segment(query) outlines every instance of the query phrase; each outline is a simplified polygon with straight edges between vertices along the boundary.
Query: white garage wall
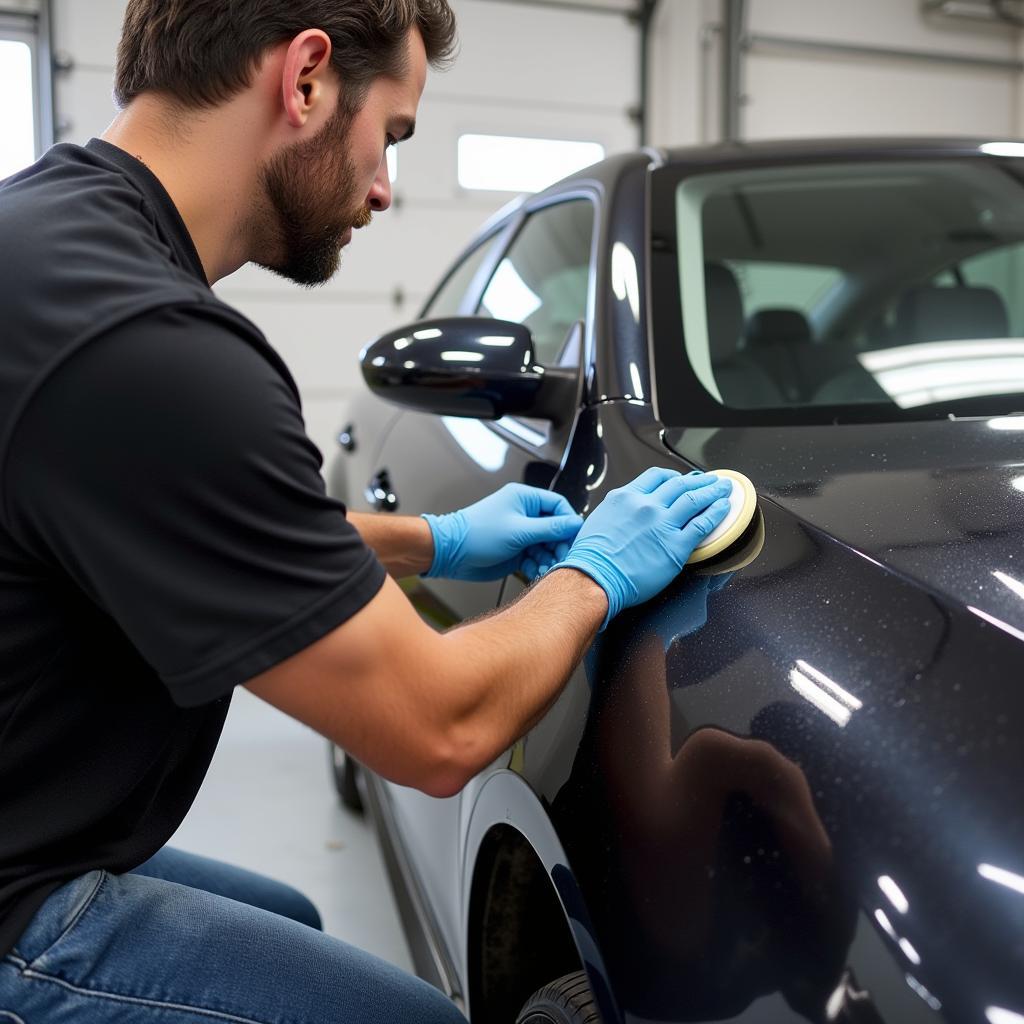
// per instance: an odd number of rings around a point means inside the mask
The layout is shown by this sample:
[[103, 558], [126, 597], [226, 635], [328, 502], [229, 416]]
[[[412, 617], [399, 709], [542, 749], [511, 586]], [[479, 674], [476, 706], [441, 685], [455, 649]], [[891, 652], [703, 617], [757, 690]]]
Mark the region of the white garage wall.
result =
[[[489, 133], [600, 141], [610, 153], [635, 146], [637, 131], [627, 112], [638, 100], [638, 32], [623, 14], [484, 0], [454, 0], [461, 37], [461, 54], [452, 71], [429, 76], [413, 142], [399, 147], [399, 175], [392, 208], [354, 238], [335, 281], [316, 291], [306, 291], [250, 266], [217, 285], [217, 292], [256, 322], [290, 365], [302, 391], [308, 431], [329, 460], [349, 396], [362, 385], [356, 358], [361, 346], [385, 330], [413, 318], [440, 274], [485, 219], [512, 197], [507, 193], [468, 193], [457, 184], [456, 147], [460, 133]], [[55, 0], [54, 23], [57, 54], [68, 59], [72, 69], [57, 76], [56, 104], [61, 141], [83, 142], [102, 131], [113, 117], [112, 76], [125, 0]], [[600, 0], [600, 6], [628, 11], [633, 0]]]
[[[796, 48], [756, 45], [744, 55], [742, 137], [750, 139], [871, 134], [990, 135], [1015, 137], [1023, 132], [1020, 72], [885, 57], [814, 53]], [[923, 16], [919, 0], [748, 0], [746, 32], [752, 36], [779, 36], [803, 40], [1018, 61], [1021, 54], [1019, 32], [1009, 26]], [[715, 0], [661, 0], [652, 55], [652, 140], [661, 145], [716, 141], [719, 137], [719, 108], [720, 4]]]

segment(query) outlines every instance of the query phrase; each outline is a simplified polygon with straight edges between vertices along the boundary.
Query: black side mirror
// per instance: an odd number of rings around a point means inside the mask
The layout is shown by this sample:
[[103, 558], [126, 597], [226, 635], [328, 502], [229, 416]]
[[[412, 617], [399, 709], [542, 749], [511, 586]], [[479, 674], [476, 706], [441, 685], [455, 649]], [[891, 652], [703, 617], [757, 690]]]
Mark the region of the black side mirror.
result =
[[423, 321], [385, 334], [362, 352], [360, 359], [364, 379], [374, 393], [393, 402], [433, 414], [492, 419], [514, 414], [561, 423], [575, 415], [578, 376], [576, 371], [535, 365], [531, 331], [519, 323], [476, 317], [457, 317]]

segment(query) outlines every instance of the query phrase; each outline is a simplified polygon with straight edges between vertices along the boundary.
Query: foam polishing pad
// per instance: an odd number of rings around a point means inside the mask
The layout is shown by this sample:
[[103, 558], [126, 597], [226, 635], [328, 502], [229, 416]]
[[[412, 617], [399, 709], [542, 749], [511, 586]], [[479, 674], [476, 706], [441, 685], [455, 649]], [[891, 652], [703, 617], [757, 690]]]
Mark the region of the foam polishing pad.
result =
[[726, 469], [710, 471], [721, 479], [730, 480], [733, 486], [729, 498], [730, 508], [723, 522], [706, 538], [696, 547], [686, 564], [695, 564], [715, 557], [723, 552], [743, 537], [757, 510], [757, 496], [752, 483], [747, 477], [736, 471]]

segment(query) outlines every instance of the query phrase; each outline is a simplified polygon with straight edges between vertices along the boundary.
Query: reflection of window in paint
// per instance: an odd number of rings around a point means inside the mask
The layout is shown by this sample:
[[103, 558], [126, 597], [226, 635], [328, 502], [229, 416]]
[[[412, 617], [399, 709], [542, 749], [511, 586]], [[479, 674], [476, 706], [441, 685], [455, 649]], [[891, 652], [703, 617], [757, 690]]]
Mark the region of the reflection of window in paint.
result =
[[509, 448], [509, 444], [478, 421], [453, 417], [442, 417], [442, 422], [451, 435], [463, 450], [483, 469], [492, 472], [501, 469], [504, 465]]
[[467, 189], [519, 192], [536, 192], [561, 179], [604, 158], [604, 147], [598, 143], [535, 138], [527, 138], [469, 134], [460, 137], [458, 143], [458, 179], [461, 186]]
[[33, 163], [35, 157], [35, 132], [32, 56], [30, 47], [24, 42], [0, 39], [0, 94], [5, 98], [0, 108], [0, 180]]

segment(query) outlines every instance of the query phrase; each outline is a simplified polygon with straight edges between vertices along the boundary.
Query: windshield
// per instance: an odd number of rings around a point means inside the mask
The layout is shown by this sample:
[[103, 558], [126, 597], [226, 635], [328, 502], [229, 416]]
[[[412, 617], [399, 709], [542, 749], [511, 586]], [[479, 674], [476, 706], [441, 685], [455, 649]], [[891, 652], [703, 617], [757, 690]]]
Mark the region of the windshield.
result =
[[[655, 189], [652, 266], [659, 390], [678, 388], [687, 376], [719, 410], [804, 411], [814, 419], [886, 419], [999, 413], [1024, 408], [1024, 193], [1012, 160], [958, 158], [890, 162], [840, 163], [733, 170], [682, 177], [678, 169], [665, 168]], [[677, 368], [666, 375], [664, 361], [674, 351]], [[784, 413], [764, 418], [785, 422]]]

